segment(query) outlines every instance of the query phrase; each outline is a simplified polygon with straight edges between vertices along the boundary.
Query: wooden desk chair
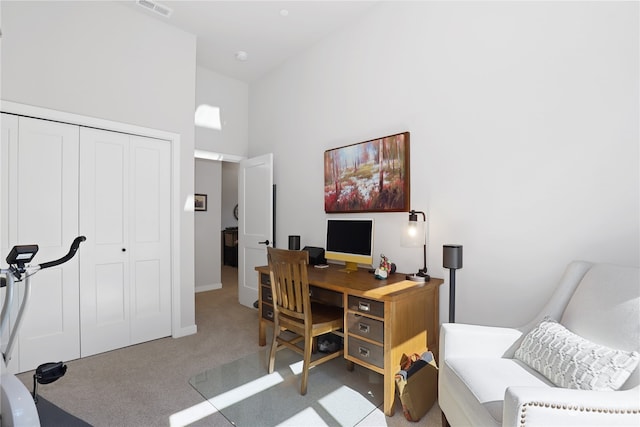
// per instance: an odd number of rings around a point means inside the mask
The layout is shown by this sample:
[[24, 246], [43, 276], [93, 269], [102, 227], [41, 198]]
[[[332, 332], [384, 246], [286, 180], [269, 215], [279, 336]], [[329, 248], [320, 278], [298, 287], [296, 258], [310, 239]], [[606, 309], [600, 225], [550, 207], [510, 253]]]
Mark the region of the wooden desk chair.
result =
[[[282, 348], [287, 347], [303, 355], [303, 367], [301, 383], [301, 394], [305, 395], [307, 391], [308, 373], [310, 368], [340, 356], [344, 353], [343, 349], [311, 361], [311, 356], [314, 339], [320, 335], [341, 330], [344, 326], [344, 317], [342, 308], [311, 302], [310, 297], [307, 269], [308, 263], [308, 252], [277, 249], [267, 247], [274, 309], [274, 333], [268, 361], [268, 372], [272, 373], [274, 369], [276, 352]], [[290, 331], [296, 334], [293, 338], [288, 340], [279, 335], [284, 331]], [[297, 344], [302, 341], [304, 345], [301, 349]]]

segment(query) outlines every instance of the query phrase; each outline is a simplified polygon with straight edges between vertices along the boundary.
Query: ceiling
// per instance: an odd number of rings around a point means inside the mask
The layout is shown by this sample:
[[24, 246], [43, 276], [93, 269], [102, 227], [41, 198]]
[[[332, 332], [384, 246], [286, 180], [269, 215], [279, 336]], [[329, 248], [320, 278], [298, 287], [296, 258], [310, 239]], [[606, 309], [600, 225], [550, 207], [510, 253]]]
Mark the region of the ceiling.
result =
[[[348, 26], [350, 22], [365, 14], [377, 1], [368, 1], [222, 1], [128, 0], [117, 3], [193, 34], [197, 35], [197, 64], [215, 72], [249, 83], [261, 77], [291, 57], [301, 52], [338, 29]], [[166, 17], [151, 10], [156, 5], [155, 9], [169, 8], [172, 14]], [[246, 52], [246, 61], [239, 61], [235, 56], [238, 51]], [[138, 5], [140, 1], [145, 2], [148, 8]]]

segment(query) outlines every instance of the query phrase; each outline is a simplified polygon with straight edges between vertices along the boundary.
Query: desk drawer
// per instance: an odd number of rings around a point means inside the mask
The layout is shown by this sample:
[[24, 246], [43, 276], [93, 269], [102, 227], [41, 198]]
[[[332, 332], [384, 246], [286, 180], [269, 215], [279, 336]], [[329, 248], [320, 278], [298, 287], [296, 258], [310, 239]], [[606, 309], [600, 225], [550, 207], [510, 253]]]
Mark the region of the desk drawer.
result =
[[384, 343], [384, 322], [367, 317], [354, 313], [349, 312], [347, 320], [348, 322], [348, 332], [351, 334], [366, 338], [380, 343]]
[[310, 295], [312, 300], [336, 307], [343, 307], [343, 294], [339, 292], [331, 290], [321, 288], [311, 285], [310, 288]]
[[349, 355], [357, 359], [380, 368], [384, 369], [384, 351], [383, 347], [360, 340], [349, 335], [348, 340], [348, 351]]
[[273, 306], [267, 304], [263, 304], [262, 307], [262, 318], [267, 319], [265, 320], [273, 321], [274, 319], [274, 311]]
[[260, 273], [260, 280], [259, 278], [260, 284], [270, 287], [269, 286], [271, 285], [270, 276], [269, 274]]
[[273, 304], [273, 299], [272, 290], [271, 288], [266, 286], [262, 286], [262, 288], [261, 297], [262, 301], [272, 304]]
[[350, 310], [357, 311], [361, 313], [373, 315], [379, 317], [384, 318], [384, 302], [380, 301], [376, 301], [368, 299], [350, 295], [348, 298], [348, 305]]

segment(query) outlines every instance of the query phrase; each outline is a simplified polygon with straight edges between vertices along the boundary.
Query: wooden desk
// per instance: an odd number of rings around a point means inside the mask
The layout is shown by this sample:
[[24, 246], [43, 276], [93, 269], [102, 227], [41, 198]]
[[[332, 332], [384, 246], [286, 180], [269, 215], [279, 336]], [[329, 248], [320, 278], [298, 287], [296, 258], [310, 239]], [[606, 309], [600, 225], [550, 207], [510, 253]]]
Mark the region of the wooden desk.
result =
[[[439, 304], [439, 286], [444, 280], [432, 278], [428, 283], [418, 283], [405, 280], [405, 274], [395, 273], [385, 280], [376, 280], [374, 275], [362, 269], [351, 273], [340, 271], [341, 266], [332, 265], [325, 269], [309, 267], [308, 274], [313, 298], [346, 308], [344, 312], [345, 320], [345, 359], [384, 375], [384, 413], [389, 416], [394, 415], [395, 383], [395, 374], [398, 370], [402, 354], [422, 353], [428, 346], [438, 361]], [[259, 289], [259, 346], [266, 346], [266, 326], [274, 324], [269, 272], [267, 265], [254, 268], [258, 271]]]

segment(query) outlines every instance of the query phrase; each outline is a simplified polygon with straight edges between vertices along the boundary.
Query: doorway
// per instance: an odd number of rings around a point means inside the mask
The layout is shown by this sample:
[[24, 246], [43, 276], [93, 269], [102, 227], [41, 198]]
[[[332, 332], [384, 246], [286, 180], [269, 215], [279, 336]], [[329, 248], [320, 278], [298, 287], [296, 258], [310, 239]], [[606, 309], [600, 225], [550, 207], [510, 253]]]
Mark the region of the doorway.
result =
[[195, 157], [195, 193], [206, 197], [206, 208], [200, 208], [194, 212], [195, 242], [195, 293], [221, 288], [223, 283], [222, 266], [230, 267], [225, 261], [225, 231], [237, 229], [237, 219], [234, 215], [234, 209], [238, 202], [238, 170], [240, 157], [224, 155], [196, 150]]

